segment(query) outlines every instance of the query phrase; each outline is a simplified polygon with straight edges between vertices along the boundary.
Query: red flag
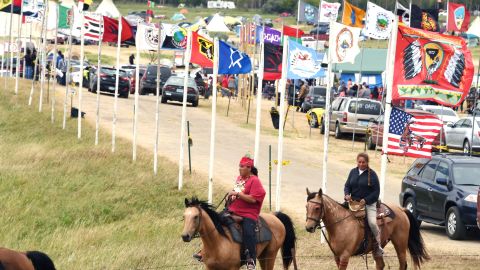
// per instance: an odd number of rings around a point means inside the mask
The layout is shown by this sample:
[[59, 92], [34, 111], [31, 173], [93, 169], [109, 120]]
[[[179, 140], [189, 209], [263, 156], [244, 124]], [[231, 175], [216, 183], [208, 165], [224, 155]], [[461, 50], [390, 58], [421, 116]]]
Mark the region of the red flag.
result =
[[291, 27], [287, 26], [283, 26], [283, 35], [285, 36], [289, 36], [298, 38], [304, 35], [304, 31], [300, 30], [302, 29], [298, 29]]
[[468, 26], [470, 22], [470, 14], [468, 10], [464, 4], [448, 3], [448, 12], [447, 27], [447, 31], [458, 31], [465, 32], [468, 30]]
[[280, 46], [268, 43], [264, 43], [264, 80], [272, 80], [281, 79], [282, 65], [283, 46]]
[[[103, 41], [106, 42], [117, 42], [118, 38], [118, 20], [103, 16], [103, 28], [104, 26]], [[130, 25], [122, 16], [122, 26], [121, 41], [129, 40], [129, 39], [133, 38], [133, 33]]]
[[199, 35], [197, 32], [192, 32], [192, 45], [191, 62], [199, 65], [203, 67], [213, 67], [213, 63], [214, 45], [211, 41]]

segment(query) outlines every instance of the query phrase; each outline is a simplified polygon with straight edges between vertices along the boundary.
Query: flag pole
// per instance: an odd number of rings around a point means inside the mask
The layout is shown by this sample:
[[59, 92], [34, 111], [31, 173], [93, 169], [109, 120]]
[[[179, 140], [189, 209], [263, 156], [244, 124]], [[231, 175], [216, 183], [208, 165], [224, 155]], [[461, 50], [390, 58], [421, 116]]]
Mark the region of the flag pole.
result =
[[[17, 60], [16, 71], [15, 86], [14, 91], [16, 96], [18, 93], [19, 80], [20, 72], [20, 53], [22, 46], [22, 36], [21, 34], [22, 28], [23, 8], [23, 1], [20, 10], [20, 15], [18, 20], [18, 24], [17, 43]], [[12, 0], [12, 6], [13, 4], [14, 0], [13, 2]]]
[[80, 35], [81, 39], [80, 50], [80, 80], [78, 90], [78, 108], [77, 127], [78, 131], [77, 132], [77, 138], [81, 140], [82, 132], [82, 104], [83, 94], [82, 96], [83, 88], [83, 84], [84, 62], [84, 48], [85, 30], [84, 21], [85, 23], [84, 15], [84, 11], [82, 10], [78, 10], [80, 11], [81, 21], [81, 26]]
[[[6, 58], [6, 54], [9, 52], [10, 48], [10, 44], [5, 41], [7, 40], [2, 38], [3, 44], [2, 64], [2, 71], [3, 71], [2, 75], [4, 78], [4, 90], [7, 90], [7, 74], [8, 66], [5, 60]], [[4, 27], [5, 33], [5, 38], [8, 28], [7, 20], [5, 20], [5, 29]], [[9, 15], [12, 16], [12, 14]], [[8, 43], [8, 47], [7, 45]]]
[[[74, 21], [74, 17], [70, 22], [70, 27], [68, 43], [69, 42], [68, 56], [67, 67], [66, 73], [64, 74], [65, 78], [65, 85], [66, 83], [65, 91], [63, 113], [63, 120], [62, 129], [66, 129], [67, 108], [68, 102], [68, 96], [70, 88], [70, 71], [71, 67], [72, 49], [72, 37]], [[72, 14], [74, 14], [73, 12], [74, 7], [72, 5], [71, 10]], [[68, 22], [68, 11], [67, 13], [67, 24]]]
[[[36, 79], [39, 62], [39, 59], [38, 59], [40, 51], [37, 50], [37, 52], [35, 60], [33, 62], [34, 65], [33, 70], [33, 77], [31, 82], [31, 86], [28, 104], [30, 107], [33, 101], [34, 87]], [[37, 42], [35, 43], [39, 44], [43, 35], [43, 29], [45, 22], [45, 13], [42, 18], [42, 23], [41, 27], [40, 36], [36, 38]]]
[[185, 137], [187, 106], [187, 100], [189, 76], [189, 69], [191, 57], [192, 31], [188, 29], [187, 38], [187, 45], [185, 53], [185, 71], [183, 91], [182, 109], [181, 126], [180, 145], [179, 166], [178, 177], [179, 175], [178, 185], [178, 189], [181, 190], [183, 186], [183, 179], [184, 159]]
[[39, 64], [41, 69], [40, 74], [40, 79], [39, 77], [40, 83], [40, 89], [39, 108], [39, 112], [42, 112], [43, 108], [43, 99], [45, 72], [46, 68], [45, 59], [46, 44], [47, 34], [48, 10], [48, 0], [47, 3], [45, 7], [45, 11], [43, 19], [42, 32], [42, 47], [40, 51], [41, 55]]
[[213, 177], [214, 169], [215, 147], [215, 137], [216, 123], [217, 89], [218, 68], [219, 58], [219, 43], [218, 38], [214, 38], [214, 48], [213, 67], [212, 90], [212, 109], [211, 124], [210, 147], [209, 155], [210, 159], [209, 161], [208, 184], [208, 202], [211, 203], [213, 202]]
[[134, 109], [133, 130], [133, 134], [132, 155], [132, 160], [136, 162], [137, 154], [137, 127], [138, 122], [139, 100], [139, 83], [140, 79], [139, 72], [140, 65], [139, 67], [140, 57], [140, 52], [139, 47], [140, 46], [136, 45], [136, 60], [135, 83], [134, 104]]
[[385, 89], [386, 93], [385, 111], [384, 122], [384, 135], [382, 139], [383, 153], [381, 159], [380, 187], [380, 198], [383, 202], [384, 197], [385, 183], [386, 179], [388, 156], [388, 142], [390, 122], [390, 117], [392, 109], [392, 98], [394, 74], [394, 70], [396, 47], [397, 42], [398, 24], [398, 19], [399, 18], [395, 17], [395, 21], [391, 37], [392, 37], [389, 41], [388, 51], [387, 76], [387, 88]]
[[161, 22], [159, 22], [158, 31], [158, 44], [157, 51], [158, 49], [157, 56], [157, 62], [156, 95], [156, 100], [155, 121], [155, 134], [154, 155], [154, 175], [157, 175], [158, 171], [158, 152], [159, 130], [159, 114], [160, 92], [160, 59], [162, 42], [161, 39]]
[[288, 46], [289, 39], [287, 36], [284, 42], [283, 46], [282, 65], [282, 75], [280, 87], [279, 89], [280, 93], [280, 112], [278, 141], [278, 145], [277, 149], [278, 153], [277, 159], [278, 161], [277, 168], [276, 191], [276, 211], [280, 211], [281, 205], [281, 200], [280, 202], [281, 194], [282, 168], [283, 162], [283, 144], [284, 126], [283, 124], [285, 120], [285, 98], [287, 70]]
[[14, 2], [13, 0], [11, 2], [10, 15], [10, 19], [9, 38], [9, 45], [10, 57], [10, 61], [9, 76], [12, 77], [13, 75], [13, 54], [12, 47], [13, 39], [12, 41], [13, 35], [12, 37], [13, 19]]
[[263, 34], [265, 31], [265, 25], [263, 25], [262, 35], [260, 38], [260, 60], [258, 74], [258, 86], [256, 100], [256, 122], [255, 126], [256, 128], [255, 133], [254, 156], [254, 162], [255, 166], [258, 166], [259, 162], [260, 135], [261, 127], [261, 110], [263, 85], [264, 61], [264, 41]]
[[116, 60], [116, 77], [115, 84], [114, 105], [113, 111], [112, 126], [112, 152], [115, 152], [116, 142], [116, 126], [117, 118], [118, 102], [119, 80], [120, 58], [121, 39], [122, 33], [122, 19], [121, 14], [118, 19], [118, 35], [117, 39]]
[[[103, 30], [100, 35], [98, 46], [97, 70], [96, 72], [97, 77], [96, 94], [96, 116], [95, 137], [95, 145], [99, 145], [99, 137], [100, 115], [100, 83], [101, 77], [100, 79], [101, 69], [101, 56], [102, 52], [103, 34]], [[104, 16], [100, 15], [100, 22], [102, 26], [102, 30], [104, 28], [103, 23], [104, 25], [103, 17]], [[93, 93], [93, 89], [91, 89], [92, 91]]]
[[52, 93], [51, 108], [51, 119], [52, 125], [55, 121], [55, 114], [56, 94], [56, 71], [57, 67], [58, 51], [57, 53], [58, 48], [58, 44], [57, 40], [58, 36], [58, 26], [59, 10], [59, 6], [57, 3], [55, 6], [56, 17], [55, 28], [55, 38], [54, 43], [53, 58], [51, 66], [51, 73], [53, 70], [53, 85], [52, 89], [53, 95]]

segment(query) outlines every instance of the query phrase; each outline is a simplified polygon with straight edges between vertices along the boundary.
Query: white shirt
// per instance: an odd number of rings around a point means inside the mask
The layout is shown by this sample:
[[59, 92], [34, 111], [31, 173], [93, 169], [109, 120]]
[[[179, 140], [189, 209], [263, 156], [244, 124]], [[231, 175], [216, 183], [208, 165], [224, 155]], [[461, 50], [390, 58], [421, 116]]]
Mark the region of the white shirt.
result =
[[367, 171], [366, 170], [362, 170], [358, 169], [359, 173], [360, 176], [363, 172]]

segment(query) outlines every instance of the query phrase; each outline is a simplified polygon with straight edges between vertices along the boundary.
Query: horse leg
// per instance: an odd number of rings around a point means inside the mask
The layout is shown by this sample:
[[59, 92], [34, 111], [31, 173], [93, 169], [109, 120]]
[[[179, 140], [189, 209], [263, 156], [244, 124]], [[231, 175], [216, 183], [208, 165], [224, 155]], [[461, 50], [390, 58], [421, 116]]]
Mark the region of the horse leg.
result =
[[338, 268], [340, 270], [346, 270], [348, 266], [350, 255], [348, 254], [343, 254], [339, 257]]
[[392, 237], [392, 242], [396, 251], [399, 262], [399, 269], [402, 270], [406, 270], [407, 268], [407, 262], [406, 255], [407, 251], [408, 239], [404, 237], [403, 241], [401, 241], [396, 237]]
[[383, 270], [385, 266], [385, 265], [384, 261], [383, 256], [375, 257], [374, 255], [375, 265], [377, 270]]
[[340, 266], [340, 257], [336, 256], [334, 256], [334, 258], [338, 269]]

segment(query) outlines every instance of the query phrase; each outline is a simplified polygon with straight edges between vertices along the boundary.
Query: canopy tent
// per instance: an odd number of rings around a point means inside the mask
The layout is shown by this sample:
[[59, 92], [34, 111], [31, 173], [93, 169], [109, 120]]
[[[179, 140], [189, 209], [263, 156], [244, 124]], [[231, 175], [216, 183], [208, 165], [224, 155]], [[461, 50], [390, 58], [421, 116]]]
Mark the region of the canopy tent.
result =
[[477, 37], [480, 37], [480, 17], [476, 17], [474, 21], [471, 23], [470, 27], [466, 33], [470, 35], [473, 35]]
[[206, 30], [210, 32], [230, 32], [230, 29], [225, 25], [224, 18], [218, 14], [215, 14], [210, 21], [206, 27]]
[[98, 13], [104, 16], [107, 16], [112, 18], [116, 18], [120, 17], [120, 13], [119, 11], [115, 5], [112, 0], [103, 0], [97, 8], [95, 12], [96, 13]]
[[179, 13], [175, 13], [171, 18], [171, 20], [175, 21], [179, 21], [187, 19], [186, 18], [183, 14]]
[[224, 23], [227, 25], [233, 25], [242, 24], [242, 21], [237, 18], [229, 16], [225, 16], [224, 19]]

